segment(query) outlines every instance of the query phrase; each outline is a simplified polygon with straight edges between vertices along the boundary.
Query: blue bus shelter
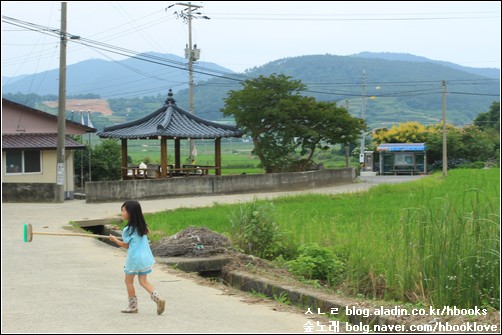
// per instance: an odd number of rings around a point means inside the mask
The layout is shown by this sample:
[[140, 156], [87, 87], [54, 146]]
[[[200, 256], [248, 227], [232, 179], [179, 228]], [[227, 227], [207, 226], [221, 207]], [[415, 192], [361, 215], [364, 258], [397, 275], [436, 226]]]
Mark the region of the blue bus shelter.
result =
[[377, 151], [379, 154], [379, 168], [380, 174], [412, 174], [410, 175], [419, 174], [427, 174], [426, 157], [426, 148], [425, 143], [384, 143], [377, 146]]

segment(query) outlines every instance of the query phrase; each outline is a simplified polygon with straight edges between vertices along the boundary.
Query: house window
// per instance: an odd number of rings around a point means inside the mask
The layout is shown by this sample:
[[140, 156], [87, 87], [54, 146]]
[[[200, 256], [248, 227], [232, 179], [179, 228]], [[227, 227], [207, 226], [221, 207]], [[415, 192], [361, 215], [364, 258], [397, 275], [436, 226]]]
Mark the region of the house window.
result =
[[6, 151], [6, 174], [34, 173], [41, 173], [41, 158], [40, 151]]

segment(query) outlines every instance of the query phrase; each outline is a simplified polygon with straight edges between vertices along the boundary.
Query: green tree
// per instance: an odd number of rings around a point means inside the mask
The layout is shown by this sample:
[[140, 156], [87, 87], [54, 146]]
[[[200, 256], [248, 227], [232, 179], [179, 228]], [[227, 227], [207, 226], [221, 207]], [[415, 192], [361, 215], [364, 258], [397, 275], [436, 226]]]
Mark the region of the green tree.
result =
[[[432, 163], [442, 160], [443, 144], [443, 136], [442, 123], [440, 122], [427, 128], [427, 138], [426, 142], [427, 152], [427, 162]], [[465, 151], [465, 143], [462, 142], [462, 130], [451, 125], [447, 124], [446, 127], [446, 132], [447, 154], [448, 159], [460, 159]]]
[[[464, 159], [470, 162], [480, 161], [485, 162], [494, 157], [496, 146], [490, 134], [473, 125], [467, 126], [462, 128], [458, 128], [448, 125], [447, 130], [447, 155], [449, 159]], [[427, 139], [427, 152], [428, 162], [432, 162], [442, 159], [442, 124], [437, 125], [429, 128]]]
[[494, 162], [497, 162], [498, 165], [500, 161], [500, 102], [494, 101], [490, 107], [489, 111], [485, 113], [480, 113], [474, 120], [474, 125], [478, 126], [482, 130], [490, 137], [492, 142], [494, 145], [494, 153], [492, 157]]
[[484, 113], [479, 113], [477, 117], [474, 120], [474, 125], [475, 125], [484, 130], [489, 130], [489, 129], [497, 131], [500, 135], [500, 102], [494, 101], [490, 107], [489, 111]]
[[92, 169], [92, 177], [93, 181], [121, 180], [121, 146], [117, 140], [109, 139], [103, 139], [99, 144], [95, 145], [92, 151], [91, 163]]
[[222, 111], [225, 116], [233, 116], [239, 128], [252, 138], [254, 146], [253, 153], [258, 156], [264, 169], [267, 173], [284, 171], [301, 171], [307, 169], [311, 162], [315, 149], [327, 150], [329, 144], [341, 143], [345, 144], [355, 140], [365, 126], [364, 120], [352, 117], [344, 108], [337, 107], [335, 103], [323, 102], [318, 102], [312, 97], [303, 96], [299, 93], [307, 88], [298, 80], [292, 80], [288, 76], [274, 74], [268, 77], [261, 76], [254, 79], [246, 80], [243, 84], [243, 89], [239, 91], [230, 91], [225, 99], [225, 105]]
[[[74, 168], [75, 184], [82, 187], [84, 183], [89, 180], [89, 152], [91, 151], [92, 156], [92, 151], [91, 147], [87, 144], [85, 144], [85, 148], [80, 150], [76, 150], [74, 154]], [[77, 135], [74, 139], [81, 143], [81, 135]], [[92, 167], [91, 169], [91, 175], [92, 173]]]
[[355, 143], [360, 138], [360, 133], [365, 127], [364, 119], [356, 118], [351, 116], [345, 108], [338, 107], [334, 102], [320, 102], [312, 101], [310, 108], [303, 111], [293, 119], [293, 124], [297, 127], [291, 127], [294, 132], [294, 141], [300, 150], [295, 161], [297, 165], [297, 170], [306, 170], [309, 166], [316, 149], [321, 151], [325, 151], [329, 149], [330, 145]]

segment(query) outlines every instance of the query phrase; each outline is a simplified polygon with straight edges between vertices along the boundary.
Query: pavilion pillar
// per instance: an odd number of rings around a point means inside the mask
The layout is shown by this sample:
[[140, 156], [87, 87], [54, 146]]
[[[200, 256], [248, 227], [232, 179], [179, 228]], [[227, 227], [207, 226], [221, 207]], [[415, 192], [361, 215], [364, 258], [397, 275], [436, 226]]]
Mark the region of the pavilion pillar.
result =
[[161, 178], [166, 178], [167, 176], [167, 141], [166, 137], [162, 136], [161, 139], [160, 147], [161, 149]]
[[221, 138], [216, 138], [215, 141], [215, 166], [217, 167], [215, 173], [217, 175], [221, 175]]
[[127, 179], [127, 169], [128, 165], [127, 158], [128, 154], [127, 139], [121, 139], [121, 158], [122, 160], [121, 165], [122, 167], [121, 172], [122, 180]]
[[174, 147], [175, 153], [175, 168], [180, 168], [181, 166], [181, 158], [180, 151], [181, 141], [179, 138], [175, 138], [175, 149]]

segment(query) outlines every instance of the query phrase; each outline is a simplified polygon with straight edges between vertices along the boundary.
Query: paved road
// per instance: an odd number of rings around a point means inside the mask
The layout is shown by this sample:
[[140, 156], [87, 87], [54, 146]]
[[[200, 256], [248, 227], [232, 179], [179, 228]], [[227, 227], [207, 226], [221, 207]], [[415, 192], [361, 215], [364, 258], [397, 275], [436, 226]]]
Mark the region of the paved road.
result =
[[[295, 312], [285, 312], [277, 311], [267, 304], [249, 304], [237, 296], [223, 294], [221, 289], [199, 284], [194, 280], [189, 279], [158, 263], [149, 278], [152, 283], [167, 299], [166, 313], [157, 316], [155, 305], [144, 290], [136, 283], [139, 306], [139, 314], [124, 314], [119, 311], [126, 306], [127, 301], [122, 269], [126, 255], [124, 250], [115, 248], [92, 238], [49, 236], [34, 235], [31, 243], [23, 243], [23, 225], [30, 223], [35, 232], [45, 231], [60, 232], [71, 220], [98, 219], [119, 216], [121, 203], [86, 204], [84, 200], [71, 200], [60, 204], [2, 203], [2, 290], [1, 321], [2, 333], [238, 333], [302, 333], [304, 324], [309, 320], [303, 311]], [[144, 212], [154, 212], [182, 207], [210, 206], [215, 203], [233, 203], [246, 202], [255, 198], [271, 198], [287, 194], [302, 193], [340, 193], [361, 191], [380, 183], [395, 183], [417, 179], [421, 176], [393, 176], [389, 177], [364, 177], [361, 183], [305, 191], [196, 197], [141, 201]]]

